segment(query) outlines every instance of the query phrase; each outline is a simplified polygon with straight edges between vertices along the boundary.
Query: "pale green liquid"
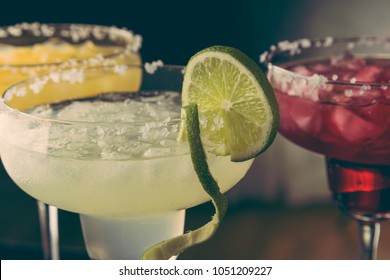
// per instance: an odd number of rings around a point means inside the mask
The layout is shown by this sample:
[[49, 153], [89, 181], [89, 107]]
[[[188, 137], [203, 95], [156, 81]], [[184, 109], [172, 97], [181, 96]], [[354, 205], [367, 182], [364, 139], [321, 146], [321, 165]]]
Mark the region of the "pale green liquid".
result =
[[[99, 125], [63, 127], [30, 124], [22, 128], [15, 127], [11, 129], [29, 129], [29, 137], [19, 137], [16, 132], [13, 141], [2, 141], [2, 157], [7, 171], [20, 188], [38, 200], [62, 209], [82, 214], [83, 230], [87, 247], [91, 257], [101, 259], [138, 258], [143, 249], [156, 242], [182, 233], [184, 224], [184, 212], [174, 212], [198, 205], [210, 199], [203, 189], [194, 170], [186, 143], [176, 141], [179, 123], [168, 125], [170, 119], [180, 116], [180, 106], [173, 96], [166, 98], [161, 98], [156, 102], [130, 102], [125, 106], [125, 102], [94, 103], [90, 101], [52, 108], [42, 108], [35, 110], [35, 114], [63, 120], [103, 121], [112, 123]], [[234, 186], [245, 174], [253, 162], [232, 163], [229, 157], [220, 157], [208, 154], [209, 166], [223, 193]], [[122, 123], [131, 118], [142, 119], [148, 125], [137, 126]], [[154, 226], [142, 226], [143, 222], [155, 220]], [[156, 125], [156, 118], [164, 121], [167, 125]], [[160, 215], [151, 218], [150, 215]]]

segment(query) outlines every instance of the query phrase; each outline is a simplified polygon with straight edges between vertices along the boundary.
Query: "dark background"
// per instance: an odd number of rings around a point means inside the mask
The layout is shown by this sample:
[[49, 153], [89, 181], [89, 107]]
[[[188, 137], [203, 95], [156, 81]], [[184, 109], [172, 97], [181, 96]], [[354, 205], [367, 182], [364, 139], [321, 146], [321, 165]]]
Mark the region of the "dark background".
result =
[[161, 59], [167, 64], [185, 64], [194, 53], [206, 47], [217, 44], [235, 47], [240, 49], [254, 59], [271, 44], [285, 36], [281, 30], [281, 26], [289, 15], [292, 8], [302, 1], [283, 0], [255, 1], [242, 0], [238, 1], [218, 1], [206, 0], [188, 1], [182, 0], [152, 1], [148, 0], [128, 1], [124, 0], [96, 1], [92, 2], [84, 1], [62, 0], [44, 4], [34, 1], [22, 3], [18, 1], [2, 1], [1, 10], [0, 25], [7, 25], [22, 22], [71, 23], [86, 23], [106, 25], [113, 25], [130, 29], [144, 37], [142, 52], [145, 61]]

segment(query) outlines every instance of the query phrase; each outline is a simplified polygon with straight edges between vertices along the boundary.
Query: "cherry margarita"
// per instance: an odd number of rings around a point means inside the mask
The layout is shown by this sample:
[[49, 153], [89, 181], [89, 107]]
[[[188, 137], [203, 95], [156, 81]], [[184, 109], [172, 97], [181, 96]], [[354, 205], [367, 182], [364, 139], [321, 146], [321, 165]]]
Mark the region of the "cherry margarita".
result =
[[[350, 42], [343, 51], [311, 58], [306, 57], [268, 66], [268, 76], [275, 90], [280, 108], [280, 133], [288, 139], [304, 148], [326, 155], [329, 184], [336, 202], [343, 211], [358, 219], [372, 221], [390, 218], [390, 60], [390, 56], [381, 56], [353, 52], [354, 46], [364, 43], [356, 41], [353, 46]], [[288, 54], [298, 54], [308, 41], [301, 40], [299, 44], [291, 45], [278, 45], [280, 53], [288, 50]], [[318, 47], [327, 48], [334, 41], [330, 38], [323, 41], [317, 41]], [[312, 42], [306, 48], [313, 47]], [[368, 40], [364, 44], [371, 44]]]

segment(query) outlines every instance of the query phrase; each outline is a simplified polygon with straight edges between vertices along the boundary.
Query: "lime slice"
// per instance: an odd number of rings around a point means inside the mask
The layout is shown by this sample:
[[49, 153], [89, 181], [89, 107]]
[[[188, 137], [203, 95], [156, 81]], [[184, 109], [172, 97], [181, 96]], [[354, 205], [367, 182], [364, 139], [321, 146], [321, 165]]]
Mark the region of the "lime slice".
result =
[[[253, 158], [267, 149], [274, 139], [277, 133], [279, 118], [279, 112], [277, 102], [271, 86], [264, 74], [256, 63], [240, 51], [231, 47], [219, 46], [213, 46], [200, 51], [192, 57], [187, 65], [183, 82], [182, 97], [183, 107], [193, 103], [198, 104], [202, 140], [208, 150], [218, 155], [230, 155], [232, 161], [243, 161]], [[184, 138], [186, 134], [186, 129], [182, 129], [180, 138]]]

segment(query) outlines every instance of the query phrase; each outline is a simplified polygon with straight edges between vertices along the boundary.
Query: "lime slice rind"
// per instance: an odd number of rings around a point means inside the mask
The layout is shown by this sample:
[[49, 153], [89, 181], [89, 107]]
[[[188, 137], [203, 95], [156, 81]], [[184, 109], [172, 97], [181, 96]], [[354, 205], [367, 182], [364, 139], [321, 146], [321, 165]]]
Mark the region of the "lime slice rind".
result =
[[[231, 154], [231, 161], [243, 161], [253, 158], [267, 149], [276, 137], [279, 120], [279, 114], [277, 102], [271, 86], [266, 77], [257, 64], [240, 51], [233, 48], [221, 46], [215, 46], [206, 49], [193, 56], [188, 63], [184, 77], [182, 101], [184, 106], [192, 102], [198, 104], [201, 121], [201, 137], [209, 151], [222, 156]], [[207, 120], [207, 125], [203, 120]]]

